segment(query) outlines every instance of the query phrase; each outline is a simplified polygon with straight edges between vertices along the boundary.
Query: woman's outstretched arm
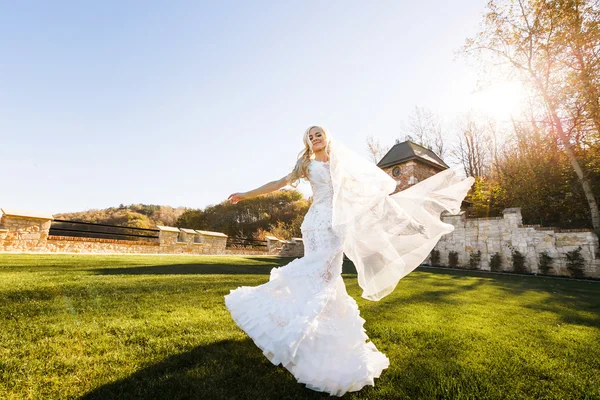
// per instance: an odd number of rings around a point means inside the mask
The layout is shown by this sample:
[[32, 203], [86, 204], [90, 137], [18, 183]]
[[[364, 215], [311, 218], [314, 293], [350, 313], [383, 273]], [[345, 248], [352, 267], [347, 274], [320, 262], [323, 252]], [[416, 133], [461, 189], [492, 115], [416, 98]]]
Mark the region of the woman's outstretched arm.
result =
[[272, 192], [286, 186], [289, 182], [290, 175], [286, 175], [286, 176], [278, 180], [272, 181], [251, 191], [245, 192], [234, 193], [229, 196], [228, 200], [234, 204], [242, 200], [253, 197]]

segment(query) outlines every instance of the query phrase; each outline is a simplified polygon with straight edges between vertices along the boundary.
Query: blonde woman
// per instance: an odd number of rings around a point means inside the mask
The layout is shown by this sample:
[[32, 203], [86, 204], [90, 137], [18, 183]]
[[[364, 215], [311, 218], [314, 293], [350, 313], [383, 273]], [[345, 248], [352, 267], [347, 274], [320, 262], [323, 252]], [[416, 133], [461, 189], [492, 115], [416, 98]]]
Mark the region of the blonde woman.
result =
[[312, 126], [303, 134], [304, 148], [290, 174], [248, 192], [231, 194], [228, 199], [234, 204], [244, 199], [275, 191], [289, 184], [294, 185], [302, 178], [309, 180], [313, 193], [313, 202], [303, 221], [301, 228], [305, 249], [305, 256], [271, 271], [269, 282], [256, 287], [239, 287], [225, 296], [225, 303], [237, 325], [244, 330], [272, 363], [286, 367], [299, 382], [311, 389], [339, 396], [372, 384], [389, 365], [389, 359], [368, 340], [356, 302], [347, 292], [341, 275], [344, 252], [357, 268], [359, 286], [363, 289], [362, 297], [376, 301], [393, 291], [400, 279], [420, 265], [441, 237], [453, 230], [453, 226], [442, 222], [439, 217], [443, 210], [456, 213], [473, 182], [473, 178], [461, 179], [451, 168], [439, 173], [401, 192], [391, 195], [396, 186], [395, 181], [379, 168], [332, 139], [322, 127]]

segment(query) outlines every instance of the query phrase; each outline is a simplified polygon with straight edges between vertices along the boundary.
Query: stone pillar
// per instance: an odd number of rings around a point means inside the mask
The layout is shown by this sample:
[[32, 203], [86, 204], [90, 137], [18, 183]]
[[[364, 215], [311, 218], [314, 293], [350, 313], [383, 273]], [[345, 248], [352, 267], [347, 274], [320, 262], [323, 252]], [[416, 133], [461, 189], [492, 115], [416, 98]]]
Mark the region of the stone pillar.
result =
[[282, 246], [279, 255], [285, 257], [289, 257], [293, 256], [295, 249], [295, 242], [287, 240], [281, 240]]
[[220, 232], [216, 232], [199, 230], [194, 231], [201, 235], [200, 241], [203, 245], [203, 253], [218, 254], [224, 254], [226, 248], [228, 235]]
[[506, 226], [512, 228], [517, 228], [522, 227], [522, 217], [521, 210], [518, 206], [517, 208], [507, 208], [503, 210], [503, 216]]
[[281, 240], [273, 236], [265, 236], [265, 240], [267, 241], [267, 249], [270, 254], [274, 253], [278, 253], [281, 249], [282, 248], [282, 244]]
[[296, 246], [295, 247], [295, 252], [294, 256], [297, 257], [303, 257], [304, 255], [304, 246], [303, 239], [301, 238], [292, 238], [292, 241], [295, 242]]
[[3, 214], [0, 223], [0, 250], [10, 252], [47, 252], [47, 241], [53, 216], [49, 214], [44, 214], [13, 210], [1, 208]]
[[162, 226], [158, 225], [157, 227], [159, 230], [159, 235], [160, 253], [176, 253], [177, 241], [180, 232], [178, 228], [174, 227]]
[[196, 230], [184, 228], [179, 228], [180, 233], [179, 234], [178, 239], [178, 243], [182, 243], [189, 244], [194, 242], [195, 237], [197, 234]]
[[272, 255], [287, 257], [302, 257], [304, 254], [304, 244], [302, 238], [292, 238], [292, 240], [282, 240], [277, 238], [273, 236], [265, 236], [265, 240], [267, 241], [267, 249], [269, 254]]

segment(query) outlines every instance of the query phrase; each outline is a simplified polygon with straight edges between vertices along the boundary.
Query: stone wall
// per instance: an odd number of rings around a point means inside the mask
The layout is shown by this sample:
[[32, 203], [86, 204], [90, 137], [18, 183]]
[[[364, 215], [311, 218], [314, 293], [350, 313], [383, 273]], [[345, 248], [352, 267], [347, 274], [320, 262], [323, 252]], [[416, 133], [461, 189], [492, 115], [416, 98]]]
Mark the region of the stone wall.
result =
[[162, 226], [157, 227], [159, 231], [158, 239], [150, 239], [143, 241], [90, 238], [49, 235], [53, 216], [13, 210], [2, 209], [2, 217], [0, 221], [0, 252], [76, 253], [137, 254], [203, 254], [222, 255], [226, 254], [235, 255], [270, 255], [288, 257], [302, 257], [304, 252], [304, 246], [301, 238], [295, 238], [290, 241], [281, 240], [274, 237], [268, 237], [266, 249], [238, 249], [226, 247], [228, 236], [222, 233], [200, 230]]
[[49, 236], [48, 239], [45, 252], [58, 253], [118, 253], [141, 254], [157, 254], [159, 251], [159, 243], [147, 243], [139, 241], [120, 240], [93, 238], [87, 238], [60, 236]]
[[[568, 276], [565, 254], [580, 247], [585, 263], [585, 276], [600, 278], [600, 255], [598, 239], [592, 230], [565, 230], [523, 225], [520, 208], [504, 209], [503, 217], [469, 219], [463, 214], [441, 216], [444, 222], [452, 224], [455, 228], [453, 232], [442, 237], [435, 249], [440, 251], [441, 264], [447, 266], [450, 251], [457, 251], [459, 265], [466, 268], [471, 254], [481, 250], [480, 270], [490, 270], [490, 259], [493, 254], [498, 253], [503, 257], [503, 270], [512, 271], [512, 251], [517, 250], [524, 255], [528, 271], [539, 274], [539, 260], [541, 251], [553, 257], [554, 263], [550, 274]], [[289, 241], [267, 236], [267, 249], [236, 249], [226, 248], [227, 236], [223, 233], [172, 227], [159, 226], [159, 239], [152, 241], [140, 241], [49, 236], [52, 215], [26, 213], [2, 209], [3, 214], [0, 220], [0, 252], [80, 253], [163, 254], [205, 254], [270, 255], [288, 257], [303, 257], [304, 245], [300, 237]]]
[[52, 253], [103, 253], [160, 254], [226, 254], [227, 235], [223, 233], [172, 227], [159, 226], [159, 239], [143, 241], [106, 239], [48, 235], [53, 218], [51, 215], [35, 214], [28, 212], [2, 209], [2, 217], [0, 221], [0, 252], [29, 252]]
[[442, 216], [442, 220], [454, 226], [455, 230], [451, 233], [442, 237], [434, 249], [440, 251], [440, 264], [447, 266], [450, 250], [458, 253], [459, 266], [467, 267], [471, 254], [481, 250], [481, 261], [479, 269], [484, 270], [490, 270], [490, 259], [493, 254], [498, 253], [503, 257], [502, 271], [512, 271], [512, 256], [513, 250], [517, 250], [525, 256], [527, 270], [533, 273], [540, 273], [539, 266], [540, 253], [545, 252], [553, 258], [553, 266], [549, 274], [565, 276], [569, 275], [566, 260], [566, 253], [581, 247], [581, 253], [585, 261], [585, 275], [589, 277], [600, 278], [600, 255], [598, 239], [591, 229], [566, 230], [555, 228], [543, 228], [539, 226], [531, 226], [523, 225], [520, 208], [508, 208], [503, 211], [503, 217], [489, 218], [466, 218], [464, 211], [457, 215]]

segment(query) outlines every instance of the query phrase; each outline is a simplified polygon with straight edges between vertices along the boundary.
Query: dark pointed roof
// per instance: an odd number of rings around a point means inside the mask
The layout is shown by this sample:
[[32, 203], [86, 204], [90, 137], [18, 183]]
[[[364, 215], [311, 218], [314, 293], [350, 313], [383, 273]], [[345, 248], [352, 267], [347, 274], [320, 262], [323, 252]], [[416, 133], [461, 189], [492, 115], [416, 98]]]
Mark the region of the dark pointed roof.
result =
[[446, 169], [450, 167], [431, 150], [411, 141], [406, 141], [395, 144], [378, 163], [377, 167], [384, 168], [399, 164], [411, 160], [416, 159], [424, 163], [437, 168]]

